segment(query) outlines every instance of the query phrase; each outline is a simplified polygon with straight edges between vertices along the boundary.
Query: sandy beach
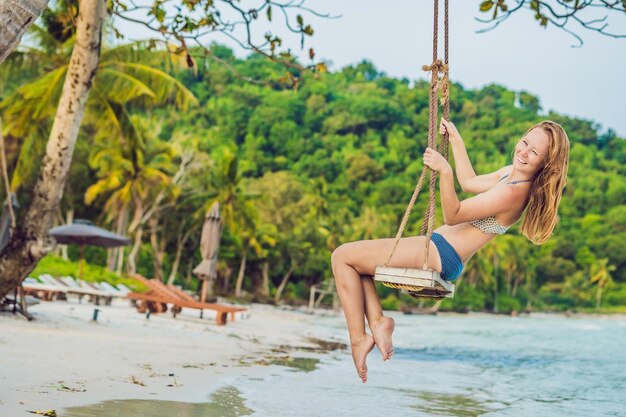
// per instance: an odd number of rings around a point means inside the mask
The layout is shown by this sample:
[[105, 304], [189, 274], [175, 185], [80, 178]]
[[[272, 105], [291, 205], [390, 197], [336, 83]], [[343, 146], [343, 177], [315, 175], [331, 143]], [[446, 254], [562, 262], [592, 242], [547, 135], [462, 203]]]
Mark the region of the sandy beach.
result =
[[[148, 319], [123, 301], [114, 302], [112, 306], [101, 306], [98, 322], [91, 321], [94, 305], [69, 301], [43, 302], [29, 310], [37, 318], [32, 322], [5, 312], [0, 315], [0, 415], [10, 417], [31, 416], [30, 410], [59, 410], [68, 407], [93, 404], [114, 399], [161, 400], [191, 402], [207, 402], [211, 393], [238, 377], [263, 378], [276, 370], [278, 364], [288, 364], [294, 357], [319, 356], [329, 349], [321, 340], [344, 343], [343, 333], [328, 326], [316, 326], [320, 314], [313, 315], [300, 311], [255, 304], [247, 306], [249, 310], [224, 326], [217, 326], [211, 312], [205, 313], [205, 319], [200, 319], [197, 311], [185, 309], [175, 320], [169, 313], [153, 315]], [[326, 318], [339, 323], [342, 318], [339, 314], [324, 313]]]

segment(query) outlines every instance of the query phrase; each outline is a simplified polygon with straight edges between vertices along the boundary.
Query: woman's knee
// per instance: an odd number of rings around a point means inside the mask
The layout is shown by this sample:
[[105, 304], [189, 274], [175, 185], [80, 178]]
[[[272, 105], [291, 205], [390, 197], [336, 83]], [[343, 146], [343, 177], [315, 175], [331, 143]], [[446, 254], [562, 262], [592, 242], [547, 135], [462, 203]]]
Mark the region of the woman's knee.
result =
[[349, 251], [349, 247], [350, 243], [344, 243], [336, 248], [332, 253], [331, 256], [331, 264], [334, 266], [338, 264], [339, 263], [345, 263], [347, 258], [347, 255]]

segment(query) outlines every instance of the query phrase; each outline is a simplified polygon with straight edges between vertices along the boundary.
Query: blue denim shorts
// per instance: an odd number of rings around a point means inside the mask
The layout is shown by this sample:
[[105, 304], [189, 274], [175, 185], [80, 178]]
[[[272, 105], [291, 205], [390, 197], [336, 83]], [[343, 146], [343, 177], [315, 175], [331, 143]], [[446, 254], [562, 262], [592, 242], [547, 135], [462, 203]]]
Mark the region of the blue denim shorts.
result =
[[454, 281], [461, 275], [464, 265], [455, 249], [450, 244], [441, 234], [433, 233], [432, 236], [432, 240], [437, 248], [441, 258], [442, 268], [441, 277], [448, 281]]

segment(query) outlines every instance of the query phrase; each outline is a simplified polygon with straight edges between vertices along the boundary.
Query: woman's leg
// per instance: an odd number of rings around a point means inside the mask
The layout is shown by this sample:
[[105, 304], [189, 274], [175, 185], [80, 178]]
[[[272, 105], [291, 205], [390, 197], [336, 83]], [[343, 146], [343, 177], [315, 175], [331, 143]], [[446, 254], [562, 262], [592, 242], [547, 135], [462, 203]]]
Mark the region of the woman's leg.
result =
[[392, 335], [395, 325], [393, 318], [383, 316], [382, 306], [380, 302], [373, 277], [368, 275], [361, 275], [365, 297], [365, 314], [376, 345], [381, 353], [383, 360], [389, 360], [393, 354]]
[[[331, 258], [333, 271], [336, 281], [336, 285], [348, 327], [350, 338], [353, 358], [359, 375], [365, 383], [367, 371], [365, 360], [367, 355], [372, 349], [374, 345], [374, 339], [365, 332], [365, 315], [367, 311], [369, 323], [376, 338], [377, 323], [382, 315], [382, 310], [372, 281], [364, 281], [361, 275], [373, 276], [377, 265], [383, 265], [395, 240], [389, 239], [365, 240], [343, 244], [334, 251]], [[417, 268], [423, 266], [425, 237], [421, 236], [401, 238], [389, 266]], [[440, 271], [441, 264], [436, 247], [431, 241], [430, 247], [429, 266], [434, 269]], [[392, 325], [388, 335], [381, 335], [379, 345], [384, 357], [391, 352], [391, 334], [393, 327]]]
[[365, 313], [365, 294], [362, 281], [359, 272], [342, 260], [339, 259], [344, 251], [340, 251], [341, 246], [334, 251], [331, 258], [333, 273], [335, 277], [337, 290], [348, 326], [351, 349], [357, 372], [362, 381], [366, 383], [367, 375], [367, 368], [365, 362], [366, 355], [374, 348], [374, 341], [372, 336], [366, 334], [364, 317]]

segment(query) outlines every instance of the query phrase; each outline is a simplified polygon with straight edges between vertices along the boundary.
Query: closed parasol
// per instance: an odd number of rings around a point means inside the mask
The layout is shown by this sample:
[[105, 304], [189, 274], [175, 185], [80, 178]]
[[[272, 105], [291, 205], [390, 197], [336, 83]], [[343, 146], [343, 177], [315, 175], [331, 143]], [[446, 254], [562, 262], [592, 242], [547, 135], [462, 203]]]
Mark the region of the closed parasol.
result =
[[194, 268], [193, 273], [203, 280], [203, 286], [201, 296], [202, 301], [204, 302], [207, 290], [207, 285], [210, 284], [209, 290], [212, 290], [212, 286], [217, 277], [217, 267], [219, 246], [221, 235], [222, 225], [219, 207], [219, 203], [215, 202], [205, 216], [205, 220], [203, 225], [201, 237], [200, 249], [202, 257], [202, 261]]

